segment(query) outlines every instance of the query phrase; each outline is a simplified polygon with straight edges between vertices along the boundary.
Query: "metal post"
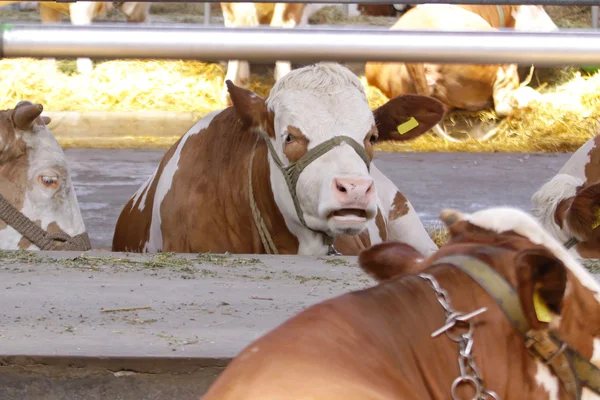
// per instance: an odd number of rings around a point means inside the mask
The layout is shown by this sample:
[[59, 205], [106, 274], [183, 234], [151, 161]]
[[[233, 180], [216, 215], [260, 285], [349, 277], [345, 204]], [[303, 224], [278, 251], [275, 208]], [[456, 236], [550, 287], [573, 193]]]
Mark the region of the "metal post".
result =
[[204, 5], [204, 25], [209, 27], [211, 15], [211, 7], [212, 3], [208, 2], [205, 2]]
[[488, 64], [505, 63], [534, 64], [541, 67], [552, 66], [600, 64], [600, 32], [596, 30], [547, 32], [489, 31], [413, 31], [378, 29], [235, 28], [237, 29], [195, 27], [104, 25], [81, 26], [65, 25], [16, 24], [12, 25], [0, 25], [0, 48], [4, 57], [55, 57], [196, 59], [210, 61], [236, 58], [256, 62], [272, 62], [278, 60], [288, 60], [301, 63], [320, 61], [385, 61]]
[[592, 21], [592, 28], [594, 29], [598, 29], [598, 25], [599, 21], [598, 22], [599, 16], [599, 6], [592, 6], [592, 11], [591, 15]]

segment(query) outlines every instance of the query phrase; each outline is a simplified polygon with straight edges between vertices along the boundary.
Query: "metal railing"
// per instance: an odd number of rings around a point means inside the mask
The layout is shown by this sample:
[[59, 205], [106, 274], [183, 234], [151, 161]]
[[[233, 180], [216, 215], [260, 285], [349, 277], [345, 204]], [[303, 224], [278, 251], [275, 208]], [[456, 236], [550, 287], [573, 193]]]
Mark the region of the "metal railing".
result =
[[107, 24], [87, 26], [25, 24], [0, 27], [0, 57], [59, 57], [192, 59], [215, 61], [237, 58], [255, 62], [270, 62], [278, 60], [289, 60], [293, 62], [338, 61], [392, 61], [448, 63], [479, 63], [484, 64], [505, 63], [534, 64], [541, 66], [600, 63], [600, 31], [533, 32], [499, 31], [396, 31], [377, 29], [357, 29], [215, 28], [176, 26], [111, 25]]

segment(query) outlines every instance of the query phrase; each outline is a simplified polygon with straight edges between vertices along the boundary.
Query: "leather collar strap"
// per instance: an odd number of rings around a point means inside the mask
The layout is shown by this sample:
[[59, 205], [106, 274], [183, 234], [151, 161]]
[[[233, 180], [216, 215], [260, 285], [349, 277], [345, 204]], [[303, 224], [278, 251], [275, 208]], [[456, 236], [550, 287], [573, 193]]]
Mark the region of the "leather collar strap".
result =
[[46, 232], [14, 207], [0, 194], [0, 219], [13, 228], [41, 250], [62, 250], [66, 251], [73, 250], [83, 251], [90, 250], [91, 246], [87, 232], [82, 233], [72, 237], [63, 232], [51, 233]]
[[475, 257], [463, 255], [451, 255], [435, 261], [432, 265], [451, 264], [465, 273], [478, 283], [494, 300], [504, 313], [513, 326], [524, 336], [526, 347], [531, 354], [550, 366], [572, 399], [581, 400], [582, 387], [585, 387], [600, 395], [600, 369], [594, 365], [575, 350], [569, 347], [553, 332], [547, 330], [541, 331], [533, 331], [524, 315], [518, 295], [513, 287], [497, 272], [487, 264]]
[[[370, 159], [364, 147], [350, 137], [341, 135], [343, 136], [336, 136], [316, 146], [303, 155], [300, 159], [286, 166], [284, 166], [275, 149], [269, 137], [263, 136], [266, 142], [270, 153], [278, 168], [282, 172], [289, 190], [298, 217], [303, 226], [315, 232], [315, 230], [307, 226], [304, 218], [304, 214], [301, 208], [297, 194], [296, 187], [299, 177], [303, 170], [314, 161], [334, 148], [343, 144], [349, 144], [361, 158], [370, 171]], [[319, 232], [324, 235], [325, 243], [330, 246], [333, 246], [334, 238], [323, 232]]]

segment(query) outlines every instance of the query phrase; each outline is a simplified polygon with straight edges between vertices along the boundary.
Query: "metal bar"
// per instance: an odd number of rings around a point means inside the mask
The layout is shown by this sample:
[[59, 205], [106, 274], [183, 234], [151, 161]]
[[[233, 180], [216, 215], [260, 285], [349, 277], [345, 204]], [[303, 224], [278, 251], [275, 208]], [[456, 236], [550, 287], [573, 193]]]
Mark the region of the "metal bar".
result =
[[599, 16], [599, 7], [597, 6], [592, 6], [591, 12], [592, 11], [591, 15], [592, 21], [592, 25], [593, 29], [598, 29], [598, 25], [599, 21], [598, 22]]
[[503, 63], [535, 64], [539, 66], [554, 66], [588, 64], [600, 64], [600, 32], [591, 30], [550, 32], [482, 31], [396, 31], [376, 29], [322, 29], [250, 28], [156, 27], [117, 25], [74, 26], [73, 25], [5, 25], [0, 27], [3, 57], [48, 57], [139, 58], [194, 59], [209, 61], [217, 61], [235, 58], [256, 62], [272, 62], [278, 60], [289, 60], [293, 62], [337, 61], [387, 61], [484, 64]]
[[211, 12], [211, 3], [207, 2], [205, 2], [204, 5], [204, 25], [207, 26], [210, 24]]
[[[580, 6], [593, 6], [598, 4], [598, 0], [394, 0], [394, 4], [461, 4], [506, 5], [558, 5], [571, 6], [575, 5]], [[207, 2], [214, 3], [222, 1], [220, 0], [140, 0], [143, 2], [157, 2], [180, 3], [194, 3]], [[310, 3], [317, 3], [348, 4], [355, 3], [357, 0], [311, 0]], [[308, 1], [292, 0], [261, 0], [261, 2], [268, 3], [308, 3]], [[383, 4], [381, 0], [361, 0], [361, 3], [368, 4]], [[73, 0], [55, 0], [58, 2], [68, 3], [77, 2]], [[248, 2], [253, 3], [257, 0], [236, 0], [236, 2]], [[85, 0], [88, 1], [104, 1], [102, 0]]]

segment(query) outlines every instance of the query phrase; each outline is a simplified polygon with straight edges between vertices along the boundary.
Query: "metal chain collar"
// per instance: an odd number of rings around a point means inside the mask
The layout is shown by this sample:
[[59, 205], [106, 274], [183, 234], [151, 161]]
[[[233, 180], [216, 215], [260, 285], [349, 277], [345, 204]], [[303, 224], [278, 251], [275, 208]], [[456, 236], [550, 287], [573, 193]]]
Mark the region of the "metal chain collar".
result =
[[[462, 385], [471, 385], [475, 392], [473, 400], [501, 399], [495, 392], [485, 389], [483, 380], [481, 378], [475, 361], [473, 357], [473, 347], [474, 343], [473, 332], [474, 328], [470, 319], [487, 311], [486, 307], [481, 308], [470, 313], [464, 314], [453, 309], [447, 291], [441, 288], [436, 279], [430, 274], [424, 273], [417, 275], [428, 282], [435, 292], [436, 297], [438, 301], [444, 309], [446, 319], [444, 325], [439, 329], [432, 333], [433, 338], [445, 333], [449, 339], [459, 344], [459, 350], [458, 363], [460, 372], [460, 376], [455, 379], [451, 387], [452, 400], [459, 400], [457, 393], [457, 389]], [[452, 334], [451, 331], [458, 326], [468, 327], [466, 333], [458, 334]]]

